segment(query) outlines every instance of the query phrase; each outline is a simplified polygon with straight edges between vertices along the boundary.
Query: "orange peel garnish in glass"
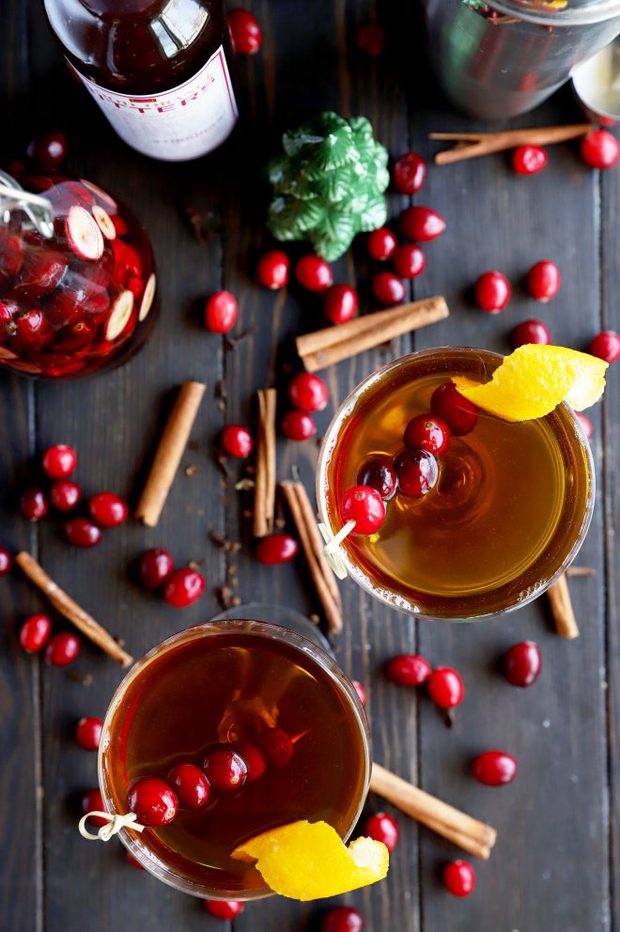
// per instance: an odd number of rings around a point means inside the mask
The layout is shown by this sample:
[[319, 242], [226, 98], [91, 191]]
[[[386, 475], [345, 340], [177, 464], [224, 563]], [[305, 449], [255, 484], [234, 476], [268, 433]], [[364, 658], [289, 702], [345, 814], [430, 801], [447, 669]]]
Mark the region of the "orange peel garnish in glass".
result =
[[494, 372], [489, 382], [480, 384], [464, 376], [453, 376], [452, 380], [460, 394], [485, 411], [509, 421], [524, 421], [542, 417], [550, 413], [560, 403], [564, 401], [577, 411], [585, 410], [599, 400], [605, 388], [605, 372], [609, 364], [594, 356], [563, 347], [547, 345], [527, 344], [518, 348], [503, 361]]
[[387, 875], [389, 864], [389, 851], [383, 843], [366, 837], [358, 838], [346, 846], [334, 828], [326, 822], [296, 821], [265, 832], [248, 840], [234, 850], [231, 856], [235, 859], [254, 863], [265, 882], [274, 892], [287, 897], [305, 901], [340, 895], [381, 880]]

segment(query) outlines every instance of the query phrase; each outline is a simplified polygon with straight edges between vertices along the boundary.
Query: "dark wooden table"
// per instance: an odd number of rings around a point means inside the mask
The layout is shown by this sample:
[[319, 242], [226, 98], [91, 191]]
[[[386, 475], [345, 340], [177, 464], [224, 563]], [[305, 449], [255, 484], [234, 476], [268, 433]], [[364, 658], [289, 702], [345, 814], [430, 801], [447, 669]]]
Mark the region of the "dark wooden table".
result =
[[[162, 318], [147, 347], [126, 367], [92, 380], [56, 386], [3, 374], [0, 378], [1, 543], [33, 551], [55, 578], [138, 655], [171, 632], [214, 615], [231, 559], [209, 541], [209, 530], [240, 540], [238, 596], [288, 604], [310, 613], [320, 609], [301, 563], [273, 569], [256, 564], [235, 483], [240, 471], [231, 463], [226, 480], [215, 462], [215, 438], [225, 423], [248, 420], [256, 387], [286, 383], [281, 364], [290, 335], [323, 325], [319, 302], [291, 287], [288, 293], [271, 294], [253, 284], [254, 259], [265, 243], [263, 166], [284, 127], [321, 108], [366, 115], [394, 156], [409, 148], [431, 155], [427, 131], [475, 128], [440, 100], [419, 47], [415, 3], [378, 3], [389, 46], [375, 62], [356, 48], [356, 31], [371, 13], [366, 0], [255, 0], [266, 37], [261, 54], [238, 63], [237, 84], [243, 118], [235, 137], [216, 155], [186, 166], [157, 164], [139, 156], [118, 141], [88, 97], [70, 79], [47, 28], [40, 0], [4, 0], [0, 9], [1, 157], [13, 157], [33, 133], [62, 125], [71, 136], [69, 170], [115, 192], [133, 207], [151, 234], [158, 264]], [[554, 634], [545, 598], [508, 617], [469, 626], [414, 621], [378, 605], [350, 583], [342, 585], [346, 624], [335, 650], [343, 669], [366, 684], [376, 760], [498, 828], [500, 838], [489, 862], [477, 864], [478, 887], [467, 901], [453, 900], [439, 883], [440, 866], [461, 852], [402, 816], [402, 835], [386, 882], [344, 899], [364, 911], [368, 932], [600, 932], [620, 928], [620, 741], [620, 638], [615, 598], [620, 402], [616, 367], [604, 403], [591, 412], [599, 491], [594, 521], [578, 562], [596, 568], [596, 577], [571, 582], [581, 639], [565, 643]], [[429, 268], [414, 288], [416, 296], [444, 293], [453, 312], [449, 320], [327, 371], [332, 404], [318, 419], [323, 431], [337, 402], [376, 365], [416, 347], [463, 343], [506, 351], [514, 322], [535, 316], [548, 322], [555, 342], [582, 348], [603, 327], [619, 329], [620, 174], [586, 170], [571, 144], [553, 148], [546, 172], [532, 179], [513, 176], [506, 157], [498, 156], [431, 171], [422, 199], [447, 217], [448, 233], [428, 248]], [[76, 932], [224, 928], [195, 901], [128, 867], [120, 845], [87, 845], [77, 834], [80, 792], [96, 783], [96, 757], [75, 747], [71, 734], [77, 717], [103, 714], [121, 675], [114, 663], [90, 646], [68, 673], [21, 654], [16, 637], [20, 620], [46, 605], [17, 572], [0, 583], [2, 613], [0, 665], [0, 929], [4, 932]], [[93, 551], [75, 552], [64, 542], [57, 522], [30, 525], [16, 514], [15, 502], [38, 453], [53, 442], [73, 442], [80, 453], [79, 479], [88, 490], [114, 489], [134, 503], [174, 386], [189, 378], [207, 380], [208, 389], [185, 461], [198, 467], [191, 478], [180, 473], [158, 528], [151, 532], [130, 521]], [[385, 658], [402, 651], [420, 651], [436, 664], [454, 664], [464, 675], [467, 697], [450, 732], [427, 700], [385, 683], [380, 671]], [[202, 601], [181, 613], [145, 596], [130, 579], [129, 564], [142, 548], [168, 546], [179, 561], [202, 560], [209, 588]], [[516, 282], [533, 262], [545, 256], [560, 261], [564, 281], [561, 295], [547, 306], [534, 304], [518, 286], [508, 310], [496, 318], [468, 305], [464, 292], [482, 270], [498, 267]], [[237, 932], [316, 928], [323, 906], [271, 899], [249, 906], [235, 924]], [[536, 638], [545, 658], [540, 682], [526, 692], [510, 688], [497, 671], [497, 659], [511, 642]], [[206, 294], [225, 285], [240, 298], [242, 339], [231, 345], [201, 328], [200, 309]], [[520, 765], [515, 784], [499, 791], [480, 787], [466, 772], [472, 754], [498, 746], [514, 753]], [[295, 463], [311, 488], [317, 445], [280, 442], [279, 476], [286, 477]], [[357, 283], [369, 309], [369, 272], [361, 243], [336, 266], [337, 279]], [[574, 122], [579, 116], [567, 93], [521, 121], [519, 125]], [[192, 202], [212, 228], [206, 244], [196, 243], [183, 217], [182, 203]], [[225, 386], [222, 404], [214, 399], [218, 382]], [[405, 201], [392, 195], [394, 214]]]

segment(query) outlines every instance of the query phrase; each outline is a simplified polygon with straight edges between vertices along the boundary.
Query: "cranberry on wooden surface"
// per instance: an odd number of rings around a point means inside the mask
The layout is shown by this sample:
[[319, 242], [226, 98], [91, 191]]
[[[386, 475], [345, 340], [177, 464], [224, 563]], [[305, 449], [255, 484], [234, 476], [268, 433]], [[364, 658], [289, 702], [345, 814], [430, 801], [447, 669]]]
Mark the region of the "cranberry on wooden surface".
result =
[[101, 529], [89, 519], [82, 517], [77, 517], [66, 522], [64, 528], [66, 537], [71, 544], [83, 548], [87, 548], [95, 546], [100, 542], [103, 536]]
[[366, 690], [363, 684], [356, 680], [351, 680], [351, 683], [357, 694], [359, 698], [361, 703], [365, 706], [367, 697]]
[[405, 296], [405, 286], [400, 278], [394, 274], [389, 272], [380, 272], [373, 277], [372, 284], [372, 290], [375, 297], [379, 302], [385, 305], [396, 305], [402, 302]]
[[54, 666], [67, 666], [76, 660], [81, 650], [81, 642], [77, 636], [69, 632], [59, 632], [51, 637], [46, 646], [45, 655], [46, 662]]
[[519, 146], [513, 150], [512, 157], [512, 166], [515, 173], [525, 175], [531, 175], [536, 174], [543, 170], [546, 166], [548, 161], [548, 156], [545, 149], [537, 145], [530, 144]]
[[462, 679], [456, 670], [448, 667], [439, 667], [434, 669], [427, 682], [427, 686], [430, 697], [435, 704], [443, 709], [451, 709], [460, 705], [464, 697], [464, 688]]
[[283, 435], [289, 439], [299, 441], [306, 440], [315, 435], [317, 431], [316, 425], [313, 418], [307, 412], [296, 410], [291, 410], [284, 415], [281, 424], [281, 428]]
[[450, 437], [450, 428], [446, 421], [430, 414], [423, 414], [415, 417], [409, 421], [405, 430], [403, 439], [406, 447], [423, 449], [436, 456], [441, 456], [448, 448]]
[[550, 344], [551, 340], [551, 335], [549, 330], [543, 322], [533, 319], [529, 319], [515, 326], [511, 332], [511, 341], [514, 348], [528, 344]]
[[426, 450], [409, 448], [400, 452], [394, 460], [394, 465], [398, 479], [398, 492], [407, 497], [417, 498], [423, 496], [431, 491], [437, 483], [439, 475], [438, 465], [434, 456]]
[[308, 412], [322, 411], [327, 405], [329, 398], [329, 392], [326, 384], [323, 379], [313, 373], [302, 372], [293, 377], [288, 387], [288, 392], [291, 402], [296, 408]]
[[394, 851], [397, 845], [399, 836], [399, 829], [396, 820], [390, 815], [383, 812], [379, 812], [369, 817], [365, 822], [362, 829], [362, 835], [381, 842], [385, 845], [390, 853]]
[[537, 644], [533, 641], [525, 641], [516, 644], [506, 651], [503, 660], [504, 674], [509, 683], [515, 686], [524, 688], [533, 684], [538, 678], [541, 668], [541, 655]]
[[396, 474], [391, 457], [378, 455], [368, 459], [360, 468], [357, 475], [357, 484], [363, 486], [369, 486], [377, 491], [386, 502], [395, 494], [398, 482]]
[[179, 765], [172, 769], [168, 775], [168, 782], [175, 792], [181, 806], [195, 810], [203, 807], [208, 801], [210, 793], [210, 784], [204, 773], [196, 765], [186, 763]]
[[394, 184], [397, 190], [402, 193], [410, 196], [420, 191], [423, 186], [426, 177], [427, 169], [427, 162], [423, 157], [413, 151], [409, 151], [399, 158], [396, 162], [393, 169], [392, 174]]
[[392, 231], [385, 227], [379, 227], [367, 235], [367, 249], [370, 256], [377, 261], [386, 261], [394, 252], [397, 246], [397, 240]]
[[89, 751], [96, 751], [99, 746], [103, 724], [102, 719], [95, 717], [83, 717], [78, 721], [75, 736], [77, 744], [82, 748]]
[[580, 153], [583, 160], [590, 168], [607, 169], [614, 167], [618, 161], [619, 155], [619, 146], [615, 136], [605, 129], [594, 129], [583, 138], [580, 149]]
[[51, 504], [55, 509], [65, 512], [73, 509], [80, 503], [82, 496], [82, 491], [80, 486], [71, 480], [61, 479], [52, 483], [49, 495]]
[[454, 896], [462, 898], [471, 894], [475, 888], [476, 880], [476, 876], [473, 866], [468, 862], [464, 860], [455, 860], [446, 865], [443, 872], [443, 883], [447, 890]]
[[530, 268], [527, 277], [527, 287], [530, 295], [540, 302], [545, 303], [552, 299], [559, 292], [561, 285], [561, 273], [557, 264], [550, 260], [546, 259], [538, 262]]
[[478, 419], [478, 409], [473, 403], [460, 394], [452, 382], [448, 381], [438, 386], [434, 391], [431, 397], [431, 411], [446, 422], [449, 426], [452, 434], [456, 436], [463, 436], [471, 432], [476, 426]]
[[333, 278], [331, 269], [328, 263], [323, 259], [314, 255], [306, 255], [298, 260], [295, 269], [295, 274], [298, 281], [302, 286], [308, 290], [315, 292], [321, 292], [327, 290], [333, 283]]
[[3, 576], [9, 573], [12, 565], [12, 556], [9, 550], [3, 547], [0, 547], [0, 576]]
[[260, 49], [263, 41], [262, 30], [255, 16], [247, 10], [241, 9], [234, 9], [229, 11], [226, 18], [231, 42], [235, 54], [248, 55], [256, 54]]
[[144, 552], [140, 560], [139, 569], [139, 573], [141, 581], [146, 588], [152, 590], [156, 589], [164, 584], [170, 577], [174, 570], [174, 564], [171, 556], [169, 552], [162, 548], [153, 548]]
[[48, 512], [48, 507], [46, 495], [42, 489], [33, 487], [25, 490], [22, 494], [20, 500], [20, 511], [23, 516], [31, 521], [37, 521], [43, 518]]
[[334, 324], [342, 324], [353, 318], [357, 313], [359, 307], [357, 292], [350, 286], [343, 284], [334, 284], [326, 291], [324, 306], [324, 312], [327, 319]]
[[576, 416], [581, 426], [582, 430], [586, 438], [589, 442], [592, 438], [593, 432], [593, 425], [589, 418], [588, 418], [581, 412], [575, 412], [575, 416]]
[[345, 524], [351, 520], [355, 521], [354, 533], [366, 535], [374, 533], [379, 530], [385, 520], [386, 510], [383, 500], [378, 492], [370, 486], [358, 485], [347, 489], [343, 496], [340, 507], [340, 515]]
[[353, 907], [341, 906], [329, 910], [324, 914], [320, 928], [320, 932], [362, 932], [364, 925], [364, 919], [361, 913]]
[[60, 479], [67, 478], [75, 470], [77, 463], [77, 455], [75, 450], [69, 445], [60, 444], [48, 448], [44, 453], [42, 459], [42, 467], [47, 476], [52, 479]]
[[421, 242], [431, 241], [442, 235], [445, 231], [447, 225], [443, 217], [431, 208], [424, 206], [412, 206], [407, 208], [401, 213], [400, 222], [401, 229], [405, 236], [413, 240]]
[[481, 275], [476, 282], [474, 289], [476, 304], [484, 311], [490, 313], [498, 313], [504, 309], [510, 299], [511, 293], [510, 285], [506, 277], [500, 271], [492, 270]]
[[226, 920], [232, 920], [241, 914], [244, 909], [244, 905], [241, 901], [229, 900], [210, 900], [206, 899], [204, 903], [206, 911], [215, 918]]
[[247, 778], [247, 765], [244, 759], [238, 752], [226, 747], [216, 747], [206, 754], [203, 764], [203, 769], [212, 788], [218, 792], [231, 792], [243, 786]]
[[[83, 814], [93, 811], [106, 811], [100, 790], [96, 787], [85, 792], [81, 801], [81, 806]], [[108, 824], [108, 820], [98, 816], [94, 816], [89, 819], [89, 824], [99, 827], [104, 826]]]
[[292, 760], [294, 753], [294, 742], [288, 733], [280, 728], [272, 728], [261, 738], [260, 745], [269, 763], [275, 766], [280, 767], [286, 766]]
[[401, 654], [390, 658], [385, 667], [385, 676], [393, 683], [399, 685], [417, 687], [427, 682], [432, 672], [431, 664], [423, 656], [414, 654]]
[[136, 813], [138, 822], [146, 826], [160, 826], [171, 823], [177, 814], [178, 802], [176, 794], [166, 782], [156, 777], [142, 777], [133, 784], [127, 795], [127, 804], [129, 811]]
[[54, 171], [60, 168], [66, 157], [67, 151], [67, 139], [64, 132], [60, 130], [55, 130], [37, 137], [28, 144], [26, 154], [36, 168], [45, 171]]
[[260, 284], [272, 290], [278, 290], [285, 286], [288, 282], [290, 261], [288, 256], [282, 250], [271, 250], [261, 256], [257, 266], [257, 277]]
[[264, 757], [260, 750], [252, 743], [245, 741], [240, 741], [236, 743], [235, 748], [246, 762], [247, 770], [247, 782], [254, 782], [262, 777], [266, 769], [266, 762]]
[[28, 653], [33, 653], [38, 651], [47, 643], [51, 629], [51, 623], [48, 616], [39, 613], [27, 618], [20, 629], [19, 638], [21, 647]]
[[620, 357], [620, 335], [613, 331], [601, 331], [591, 342], [588, 347], [587, 352], [592, 355], [596, 356], [611, 364], [617, 361]]
[[125, 502], [118, 496], [112, 493], [106, 492], [96, 494], [89, 500], [89, 510], [92, 517], [96, 521], [101, 525], [108, 528], [116, 527], [123, 523], [128, 517], [128, 508]]
[[260, 540], [256, 549], [256, 556], [259, 562], [266, 565], [275, 565], [291, 561], [298, 552], [298, 543], [291, 535], [283, 533], [276, 533], [265, 537]]
[[238, 315], [238, 303], [234, 295], [227, 291], [223, 290], [216, 292], [209, 297], [205, 306], [205, 313], [204, 322], [207, 329], [212, 332], [224, 334], [229, 332], [236, 323]]
[[365, 52], [371, 57], [376, 57], [383, 51], [385, 42], [385, 35], [383, 27], [378, 23], [372, 22], [361, 26], [358, 30], [357, 39], [358, 48]]
[[423, 273], [426, 268], [427, 264], [426, 256], [420, 247], [414, 243], [409, 243], [398, 246], [394, 252], [393, 259], [394, 268], [396, 273], [403, 278], [408, 279], [414, 279]]
[[174, 571], [165, 583], [163, 591], [163, 598], [169, 605], [179, 608], [188, 607], [201, 597], [205, 589], [205, 578], [197, 571], [190, 568], [183, 568]]
[[241, 425], [229, 425], [222, 431], [221, 442], [223, 450], [227, 453], [237, 458], [244, 459], [248, 457], [253, 448], [253, 439], [249, 430]]
[[479, 755], [473, 761], [471, 767], [472, 774], [477, 781], [488, 786], [499, 786], [509, 784], [514, 780], [517, 770], [517, 765], [514, 757], [506, 752], [495, 750], [490, 750]]

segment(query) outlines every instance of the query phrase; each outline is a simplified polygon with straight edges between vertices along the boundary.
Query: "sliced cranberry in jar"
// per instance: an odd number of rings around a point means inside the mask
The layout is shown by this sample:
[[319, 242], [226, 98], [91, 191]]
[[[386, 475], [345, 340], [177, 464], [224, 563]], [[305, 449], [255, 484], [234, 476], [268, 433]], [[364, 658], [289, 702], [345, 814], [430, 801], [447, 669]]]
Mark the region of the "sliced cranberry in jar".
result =
[[58, 252], [38, 250], [31, 250], [25, 256], [19, 276], [19, 280], [15, 287], [16, 294], [39, 298], [54, 290], [60, 283], [67, 269], [67, 265], [64, 256]]
[[8, 229], [4, 231], [0, 227], [0, 286], [6, 286], [11, 284], [19, 272], [24, 258], [24, 244], [18, 236], [9, 234]]
[[47, 321], [43, 312], [38, 309], [30, 309], [19, 315], [14, 319], [15, 327], [14, 342], [24, 349], [39, 349], [53, 341], [54, 337], [54, 332]]

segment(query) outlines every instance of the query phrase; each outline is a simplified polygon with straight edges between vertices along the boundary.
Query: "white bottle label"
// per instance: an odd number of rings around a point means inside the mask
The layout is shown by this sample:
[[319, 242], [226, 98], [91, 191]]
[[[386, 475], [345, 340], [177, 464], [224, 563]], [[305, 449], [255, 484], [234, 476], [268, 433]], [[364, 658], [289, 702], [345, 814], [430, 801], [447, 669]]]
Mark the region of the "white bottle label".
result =
[[179, 161], [198, 158], [220, 145], [234, 128], [238, 113], [223, 47], [219, 47], [197, 74], [183, 84], [154, 96], [140, 95], [136, 96], [121, 94], [99, 86], [74, 69], [117, 133], [126, 143], [145, 155], [162, 160]]

